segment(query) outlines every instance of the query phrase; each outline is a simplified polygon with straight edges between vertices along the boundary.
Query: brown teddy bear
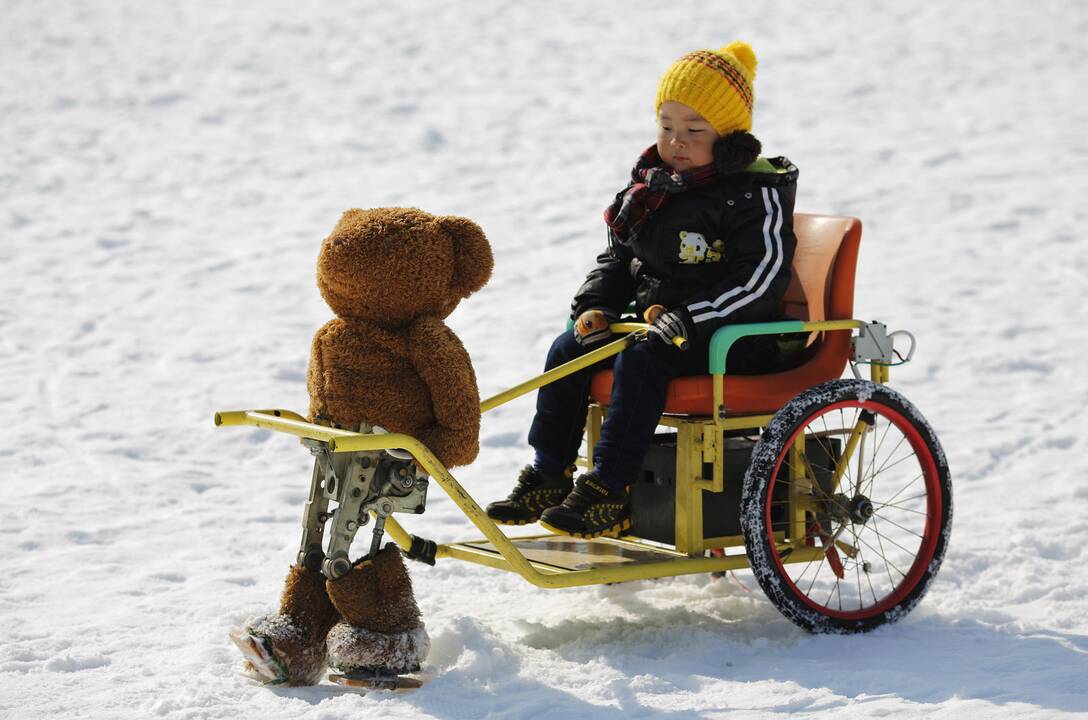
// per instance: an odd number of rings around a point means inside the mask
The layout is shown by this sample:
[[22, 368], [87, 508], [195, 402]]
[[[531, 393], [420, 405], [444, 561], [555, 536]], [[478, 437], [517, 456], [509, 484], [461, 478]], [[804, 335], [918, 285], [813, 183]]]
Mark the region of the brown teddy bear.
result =
[[314, 338], [308, 372], [311, 416], [347, 426], [362, 420], [392, 432], [406, 433], [419, 439], [448, 467], [471, 463], [477, 455], [480, 417], [478, 389], [470, 360], [460, 341], [443, 321], [464, 298], [484, 285], [493, 267], [492, 251], [481, 229], [469, 219], [451, 216], [435, 217], [410, 207], [347, 211], [323, 245], [318, 262], [318, 287], [337, 317], [319, 329]]
[[[480, 418], [478, 387], [469, 357], [459, 340], [443, 321], [461, 301], [488, 281], [493, 265], [492, 251], [481, 229], [469, 219], [450, 216], [437, 217], [413, 208], [348, 209], [322, 245], [316, 275], [321, 294], [337, 316], [315, 333], [308, 372], [311, 420], [332, 422], [341, 427], [355, 427], [361, 422], [418, 438], [448, 467], [471, 463], [477, 455]], [[263, 618], [232, 635], [247, 659], [247, 669], [269, 682], [297, 685], [318, 683], [326, 664], [342, 672], [364, 669], [396, 674], [418, 670], [430, 646], [399, 549], [390, 543], [373, 557], [362, 558], [346, 576], [328, 582], [322, 574], [297, 565], [288, 572], [279, 614]]]

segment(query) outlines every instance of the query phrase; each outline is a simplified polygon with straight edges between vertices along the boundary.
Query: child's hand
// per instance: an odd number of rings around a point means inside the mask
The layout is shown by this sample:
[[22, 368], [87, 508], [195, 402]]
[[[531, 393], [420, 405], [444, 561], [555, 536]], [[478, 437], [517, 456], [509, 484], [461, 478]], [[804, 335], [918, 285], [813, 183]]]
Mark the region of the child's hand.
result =
[[692, 322], [686, 311], [682, 308], [677, 310], [662, 312], [658, 313], [648, 328], [650, 336], [667, 345], [674, 345], [683, 350], [687, 350], [690, 339], [693, 335]]
[[646, 309], [643, 314], [644, 321], [648, 324], [653, 323], [666, 309], [663, 305], [655, 304], [647, 308]]
[[584, 312], [579, 316], [574, 326], [575, 339], [581, 346], [587, 346], [607, 338], [611, 335], [609, 328], [610, 324], [615, 322], [619, 319], [612, 311], [605, 309], [592, 309]]

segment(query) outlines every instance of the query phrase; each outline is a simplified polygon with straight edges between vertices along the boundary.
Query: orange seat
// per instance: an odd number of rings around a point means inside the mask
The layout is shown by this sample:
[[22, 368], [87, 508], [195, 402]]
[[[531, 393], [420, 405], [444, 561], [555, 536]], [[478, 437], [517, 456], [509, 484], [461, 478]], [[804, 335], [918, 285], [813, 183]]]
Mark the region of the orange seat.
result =
[[[861, 221], [855, 218], [805, 214], [794, 214], [794, 223], [797, 245], [792, 266], [792, 278], [783, 300], [783, 312], [793, 318], [808, 321], [852, 319], [855, 272], [861, 233]], [[773, 413], [802, 391], [820, 383], [840, 377], [849, 358], [851, 330], [837, 330], [820, 333], [810, 341], [818, 344], [812, 357], [802, 365], [790, 370], [766, 375], [724, 376], [724, 397], [727, 414], [734, 415]], [[671, 381], [667, 390], [665, 414], [711, 415], [713, 411], [712, 376], [680, 377]], [[590, 392], [593, 400], [603, 405], [609, 405], [612, 382], [612, 370], [597, 372], [591, 380]]]

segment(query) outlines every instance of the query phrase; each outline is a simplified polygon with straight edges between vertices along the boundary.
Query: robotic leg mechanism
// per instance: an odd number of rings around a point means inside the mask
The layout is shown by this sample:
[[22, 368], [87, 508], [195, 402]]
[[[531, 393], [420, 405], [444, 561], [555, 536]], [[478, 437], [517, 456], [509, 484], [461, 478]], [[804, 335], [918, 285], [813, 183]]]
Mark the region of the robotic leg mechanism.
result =
[[[419, 680], [401, 675], [418, 671], [431, 646], [415, 600], [410, 579], [399, 548], [392, 542], [381, 548], [386, 518], [394, 512], [423, 513], [429, 481], [407, 453], [386, 450], [331, 453], [324, 442], [303, 440], [316, 458], [309, 497], [305, 507], [302, 540], [296, 563], [288, 573], [278, 614], [256, 619], [230, 635], [245, 657], [247, 673], [265, 683], [284, 685], [307, 685], [319, 682], [326, 665], [334, 671], [330, 679], [341, 684], [374, 688], [401, 689], [419, 686]], [[348, 551], [360, 527], [368, 524], [374, 518], [369, 554], [352, 563]], [[416, 558], [433, 564], [433, 555]], [[420, 539], [420, 546], [432, 545]]]

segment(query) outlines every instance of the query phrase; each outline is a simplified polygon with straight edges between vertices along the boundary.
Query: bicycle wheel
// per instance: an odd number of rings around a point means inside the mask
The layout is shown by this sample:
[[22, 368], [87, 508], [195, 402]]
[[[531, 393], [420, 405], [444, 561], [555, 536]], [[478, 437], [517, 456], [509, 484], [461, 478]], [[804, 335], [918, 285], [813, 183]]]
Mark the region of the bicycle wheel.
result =
[[801, 393], [777, 413], [756, 445], [745, 477], [741, 505], [741, 525], [752, 570], [767, 596], [790, 621], [812, 632], [860, 633], [905, 616], [921, 598], [941, 565], [951, 527], [952, 503], [948, 465], [935, 433], [919, 412], [903, 397], [887, 387], [866, 381], [834, 380]]

